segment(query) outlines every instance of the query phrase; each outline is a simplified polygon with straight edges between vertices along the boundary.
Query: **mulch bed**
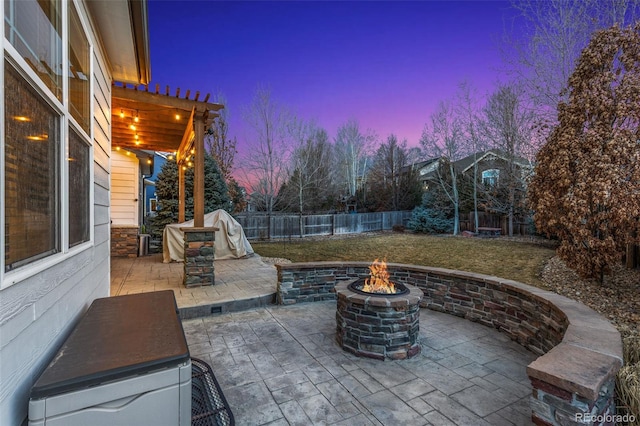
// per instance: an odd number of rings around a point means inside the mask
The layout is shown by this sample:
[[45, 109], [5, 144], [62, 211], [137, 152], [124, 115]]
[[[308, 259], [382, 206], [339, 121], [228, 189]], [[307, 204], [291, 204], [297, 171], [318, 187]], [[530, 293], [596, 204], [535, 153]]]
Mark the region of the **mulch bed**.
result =
[[595, 281], [582, 279], [565, 265], [557, 256], [547, 262], [541, 274], [541, 278], [544, 284], [544, 288], [578, 301], [588, 306], [607, 318], [617, 327], [623, 337], [640, 336], [640, 270], [627, 269], [621, 266], [614, 268], [612, 275], [605, 277], [603, 285]]

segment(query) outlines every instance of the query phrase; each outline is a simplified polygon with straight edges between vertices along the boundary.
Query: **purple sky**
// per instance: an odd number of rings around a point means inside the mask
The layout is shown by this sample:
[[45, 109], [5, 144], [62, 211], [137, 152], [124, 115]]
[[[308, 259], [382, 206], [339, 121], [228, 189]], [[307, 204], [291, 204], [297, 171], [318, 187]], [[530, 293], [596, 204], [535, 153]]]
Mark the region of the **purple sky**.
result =
[[231, 136], [237, 136], [240, 152], [250, 134], [243, 127], [242, 112], [251, 101], [258, 85], [270, 86], [273, 99], [306, 119], [313, 119], [334, 138], [337, 128], [351, 118], [358, 120], [362, 129], [372, 128], [383, 140], [392, 132], [416, 147], [425, 123], [439, 101], [453, 96], [459, 83], [466, 78], [483, 94], [489, 92], [500, 77], [501, 64], [496, 41], [502, 34], [505, 17], [513, 14], [506, 1], [340, 2], [238, 2], [149, 0], [152, 85], [170, 86], [173, 94], [179, 86], [183, 95], [187, 89], [213, 94], [222, 93], [226, 97]]

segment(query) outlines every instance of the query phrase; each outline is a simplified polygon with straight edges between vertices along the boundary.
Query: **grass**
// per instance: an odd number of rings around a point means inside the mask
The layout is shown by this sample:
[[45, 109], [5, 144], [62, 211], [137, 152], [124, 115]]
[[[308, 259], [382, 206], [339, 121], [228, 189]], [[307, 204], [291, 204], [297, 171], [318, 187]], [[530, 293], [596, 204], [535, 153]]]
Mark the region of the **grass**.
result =
[[291, 240], [271, 242], [251, 242], [255, 252], [264, 257], [286, 258], [294, 262], [319, 261], [372, 261], [376, 258], [383, 259], [389, 262], [439, 267], [479, 273], [510, 279], [537, 286], [541, 285], [540, 272], [547, 260], [554, 255], [554, 250], [538, 244], [500, 239], [486, 239], [408, 234], [386, 233], [382, 234], [363, 234], [341, 238]]

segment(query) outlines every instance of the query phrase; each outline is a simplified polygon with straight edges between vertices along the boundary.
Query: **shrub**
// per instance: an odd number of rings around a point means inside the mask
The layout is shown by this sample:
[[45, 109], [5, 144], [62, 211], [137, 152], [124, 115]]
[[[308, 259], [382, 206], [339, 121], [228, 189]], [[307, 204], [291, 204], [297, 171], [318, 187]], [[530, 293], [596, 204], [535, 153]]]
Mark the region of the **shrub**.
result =
[[446, 217], [442, 211], [436, 209], [423, 207], [416, 207], [412, 213], [412, 217], [406, 226], [411, 230], [420, 233], [447, 233], [452, 232], [453, 226], [453, 220]]
[[617, 403], [620, 409], [618, 414], [629, 414], [635, 416], [635, 421], [630, 423], [631, 426], [640, 426], [640, 333], [636, 334], [631, 333], [623, 339], [623, 356], [625, 365], [618, 373], [616, 379], [616, 391]]
[[396, 224], [392, 226], [392, 230], [395, 232], [403, 233], [405, 231], [405, 227], [401, 224]]
[[619, 400], [620, 407], [619, 414], [623, 415], [628, 414], [635, 416], [635, 421], [630, 425], [640, 425], [640, 363], [628, 365], [621, 368], [617, 374], [616, 387], [616, 393]]

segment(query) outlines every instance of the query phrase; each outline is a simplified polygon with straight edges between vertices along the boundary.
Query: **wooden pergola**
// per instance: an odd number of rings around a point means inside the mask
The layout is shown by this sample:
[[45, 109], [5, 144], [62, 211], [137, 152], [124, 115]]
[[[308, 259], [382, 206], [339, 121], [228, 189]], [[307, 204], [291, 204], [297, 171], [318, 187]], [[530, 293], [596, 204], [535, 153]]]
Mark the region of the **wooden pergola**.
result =
[[155, 85], [155, 91], [150, 91], [148, 86], [130, 86], [114, 83], [112, 90], [112, 115], [111, 119], [112, 139], [112, 146], [116, 149], [149, 150], [175, 153], [178, 167], [179, 183], [179, 222], [185, 222], [185, 170], [189, 167], [194, 167], [194, 227], [204, 227], [204, 133], [223, 105], [208, 102], [210, 95], [206, 95], [203, 100], [199, 100], [201, 92], [196, 92], [192, 100], [188, 89], [182, 98], [178, 87], [174, 96], [170, 94], [169, 85], [162, 94], [159, 85]]

